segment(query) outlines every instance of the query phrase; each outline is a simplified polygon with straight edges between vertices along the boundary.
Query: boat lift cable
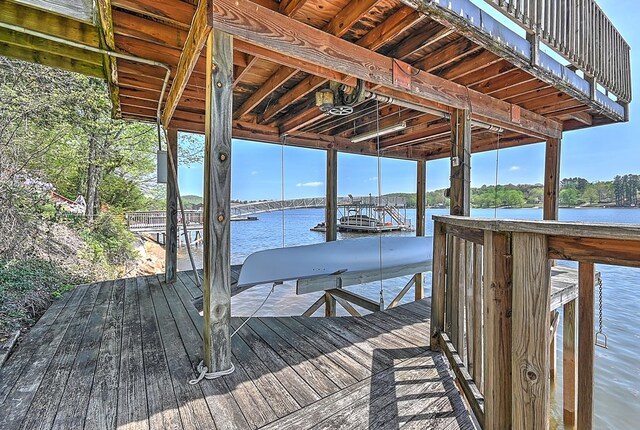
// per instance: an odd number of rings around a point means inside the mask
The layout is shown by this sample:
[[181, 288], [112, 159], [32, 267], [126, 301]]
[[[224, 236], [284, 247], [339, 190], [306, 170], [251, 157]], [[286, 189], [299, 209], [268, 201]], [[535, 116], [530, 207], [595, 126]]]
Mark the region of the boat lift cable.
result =
[[[381, 159], [380, 136], [379, 132], [380, 128], [379, 122], [379, 101], [375, 99], [376, 107], [376, 131], [377, 135], [376, 137], [377, 159], [377, 180], [378, 202], [378, 206], [382, 206], [382, 196]], [[383, 264], [382, 239], [382, 234], [379, 232], [379, 255], [380, 277], [380, 295], [379, 300], [380, 306], [380, 310], [384, 310]], [[383, 222], [384, 220], [384, 214], [383, 216]]]
[[[198, 288], [202, 288], [202, 284], [199, 276], [193, 255], [190, 239], [187, 228], [184, 206], [178, 183], [177, 180], [175, 184], [177, 198], [181, 214], [181, 220], [185, 238], [185, 243], [190, 261], [195, 283]], [[173, 178], [177, 178], [177, 167], [171, 150], [167, 151], [169, 163], [169, 167], [171, 170]], [[162, 130], [167, 143], [168, 145], [168, 139], [165, 128], [161, 125], [159, 117], [157, 123], [159, 137]]]

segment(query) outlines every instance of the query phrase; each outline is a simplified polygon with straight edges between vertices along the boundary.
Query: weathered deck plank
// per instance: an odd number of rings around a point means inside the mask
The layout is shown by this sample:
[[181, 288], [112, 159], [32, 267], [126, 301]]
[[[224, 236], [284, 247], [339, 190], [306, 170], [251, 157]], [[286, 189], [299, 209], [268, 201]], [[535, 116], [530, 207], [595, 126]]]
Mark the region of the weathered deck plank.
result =
[[[0, 393], [5, 393], [0, 416], [1, 428], [98, 428], [102, 429], [203, 428], [233, 429], [276, 428], [334, 428], [339, 425], [354, 428], [469, 428], [469, 417], [441, 354], [427, 350], [429, 305], [422, 302], [363, 317], [328, 318], [274, 317], [252, 319], [232, 340], [232, 353], [236, 371], [232, 375], [191, 385], [187, 382], [196, 375], [194, 369], [202, 356], [202, 319], [191, 303], [198, 288], [180, 275], [176, 284], [165, 284], [159, 276], [112, 281], [78, 288], [56, 304], [34, 331], [50, 341], [45, 347], [27, 339], [12, 355], [0, 374], [10, 376], [0, 382]], [[232, 327], [237, 328], [244, 319], [232, 317]]]
[[[88, 290], [74, 318], [56, 352], [51, 363], [44, 373], [44, 377], [34, 393], [30, 396], [29, 409], [24, 419], [23, 428], [50, 428], [54, 419], [68, 378], [73, 368], [74, 361], [84, 333], [96, 304], [100, 304], [109, 299], [110, 291], [108, 283], [94, 285]], [[11, 412], [15, 412], [15, 408], [11, 408]], [[18, 407], [24, 404], [18, 403]]]
[[[19, 349], [12, 354], [0, 369], [0, 405], [4, 402], [23, 371], [42, 376], [74, 315], [77, 310], [77, 305], [83, 298], [89, 286], [84, 285], [77, 288], [52, 304], [52, 306], [31, 330], [20, 345]], [[51, 329], [51, 324], [56, 321], [56, 330]]]
[[116, 423], [118, 428], [122, 427], [133, 430], [149, 428], [147, 421], [148, 413], [142, 347], [142, 330], [140, 318], [138, 291], [136, 287], [136, 279], [130, 278], [125, 281], [124, 311], [122, 333], [122, 340], [119, 363], [117, 399], [117, 414]]
[[112, 386], [117, 386], [122, 342], [125, 296], [125, 280], [119, 280], [115, 282], [107, 317], [103, 332], [93, 385], [91, 389], [85, 423], [86, 428], [114, 428], [117, 416], [117, 399], [112, 390]]

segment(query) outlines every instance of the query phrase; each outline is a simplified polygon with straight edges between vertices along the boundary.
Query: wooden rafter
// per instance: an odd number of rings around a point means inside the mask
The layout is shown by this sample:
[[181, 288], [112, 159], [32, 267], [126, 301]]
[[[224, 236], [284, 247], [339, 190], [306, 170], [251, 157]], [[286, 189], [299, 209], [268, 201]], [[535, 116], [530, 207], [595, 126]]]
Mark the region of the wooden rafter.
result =
[[[316, 29], [258, 6], [247, 7], [245, 3], [236, 3], [230, 0], [219, 0], [214, 3], [214, 26], [223, 30], [250, 44], [272, 52], [272, 58], [285, 65], [291, 64], [290, 58], [305, 68], [308, 73], [316, 73], [321, 68], [368, 81], [372, 84], [393, 88], [392, 67], [392, 59]], [[522, 109], [519, 121], [511, 117], [511, 105], [494, 98], [422, 71], [416, 70], [412, 72], [412, 80], [410, 88], [398, 88], [398, 98], [406, 100], [418, 98], [426, 106], [432, 106], [433, 102], [440, 103], [455, 108], [463, 108], [470, 107], [474, 114], [474, 118], [485, 118], [506, 128], [533, 134], [556, 137], [561, 134], [562, 128], [561, 124], [530, 111]], [[291, 37], [295, 37], [295, 44], [290, 41]], [[326, 48], [331, 46], [329, 56]]]
[[[260, 88], [256, 91], [238, 108], [234, 112], [234, 119], [238, 119], [255, 108], [274, 91], [299, 72], [297, 69], [285, 66], [281, 66], [274, 72]], [[365, 1], [350, 2], [325, 26], [323, 30], [328, 33], [338, 37], [342, 36], [370, 10], [379, 0], [363, 0]], [[296, 12], [291, 12], [285, 7], [285, 15], [291, 16]]]
[[399, 59], [405, 58], [432, 45], [453, 33], [452, 29], [436, 24], [430, 30], [416, 32], [411, 36], [407, 38], [393, 48], [392, 56]]
[[[401, 8], [391, 16], [377, 26], [356, 42], [357, 45], [374, 51], [378, 49], [388, 41], [412, 26], [417, 22], [423, 19], [423, 15], [418, 13], [407, 6]], [[261, 122], [267, 122], [284, 109], [302, 98], [328, 81], [320, 76], [311, 75], [304, 79], [284, 95], [264, 112]]]
[[176, 71], [165, 105], [162, 115], [162, 122], [165, 128], [168, 128], [174, 112], [180, 100], [191, 75], [201, 55], [202, 49], [212, 28], [211, 4], [211, 0], [200, 0], [192, 21], [192, 23], [183, 49], [181, 53]]
[[281, 0], [279, 7], [279, 12], [288, 16], [292, 16], [300, 10], [305, 4], [309, 0]]

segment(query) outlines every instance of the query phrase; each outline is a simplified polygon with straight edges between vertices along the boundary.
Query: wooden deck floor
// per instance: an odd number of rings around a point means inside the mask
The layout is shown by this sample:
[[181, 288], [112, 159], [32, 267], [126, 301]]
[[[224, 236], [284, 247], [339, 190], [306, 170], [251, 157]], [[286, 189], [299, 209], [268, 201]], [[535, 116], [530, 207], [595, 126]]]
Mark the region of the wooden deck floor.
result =
[[[80, 286], [54, 303], [0, 370], [0, 429], [60, 428], [64, 429], [157, 428], [267, 428], [271, 429], [342, 428], [396, 429], [400, 428], [465, 429], [473, 426], [441, 354], [428, 351], [428, 300], [361, 317], [319, 318], [292, 317], [252, 319], [233, 339], [233, 353], [236, 372], [229, 376], [191, 386], [188, 382], [201, 355], [202, 320], [190, 302], [201, 292], [182, 275], [176, 285], [162, 285], [158, 277], [152, 276]], [[234, 317], [232, 326], [237, 327], [243, 321]]]

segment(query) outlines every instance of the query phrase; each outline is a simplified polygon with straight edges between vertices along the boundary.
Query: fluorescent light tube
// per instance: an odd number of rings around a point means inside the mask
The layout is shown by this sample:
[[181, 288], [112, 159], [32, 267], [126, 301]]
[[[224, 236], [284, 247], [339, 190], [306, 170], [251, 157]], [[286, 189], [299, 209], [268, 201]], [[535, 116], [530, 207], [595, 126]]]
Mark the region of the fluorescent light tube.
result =
[[407, 126], [406, 121], [401, 122], [401, 123], [385, 128], [378, 130], [373, 130], [373, 131], [354, 136], [351, 138], [351, 142], [354, 143], [362, 142], [373, 138], [380, 137], [386, 135], [405, 129]]

